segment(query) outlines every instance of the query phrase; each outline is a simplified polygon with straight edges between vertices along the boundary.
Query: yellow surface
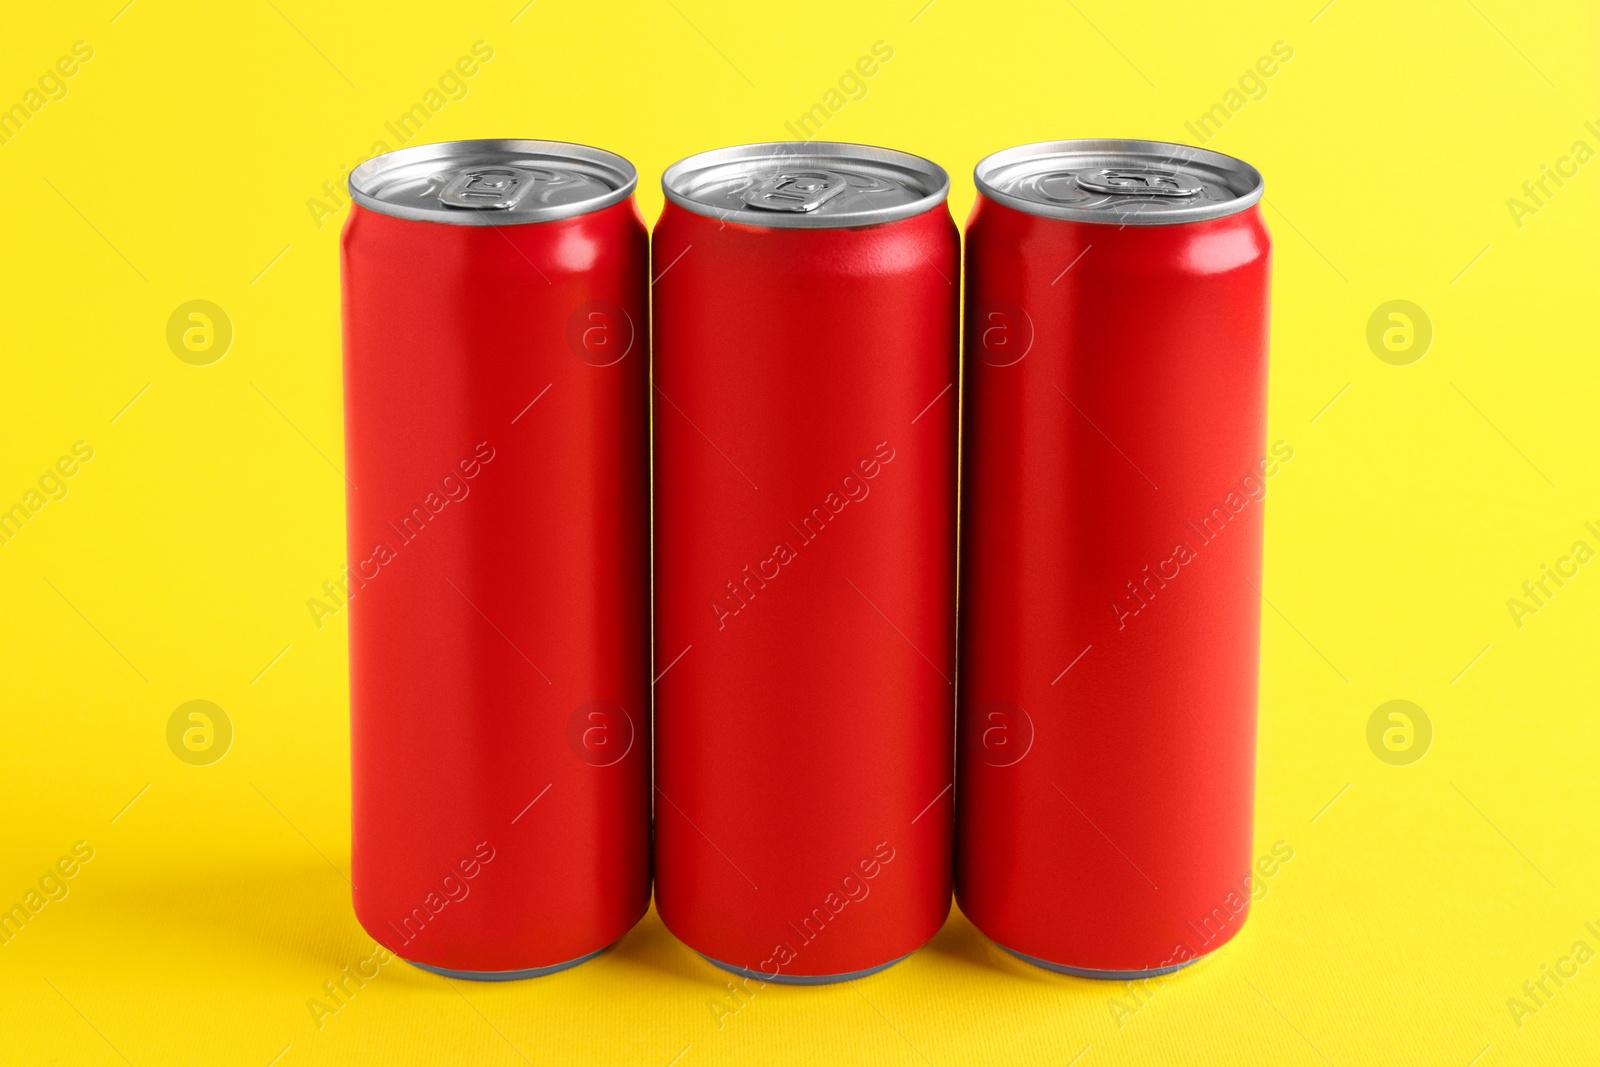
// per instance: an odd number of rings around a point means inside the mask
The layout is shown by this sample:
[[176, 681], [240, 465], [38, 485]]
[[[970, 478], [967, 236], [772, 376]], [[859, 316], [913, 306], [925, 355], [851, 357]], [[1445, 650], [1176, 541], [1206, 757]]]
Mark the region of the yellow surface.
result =
[[[0, 904], [22, 903], [41, 882], [55, 895], [0, 950], [0, 1062], [68, 1064], [711, 1063], [1544, 1063], [1600, 1061], [1600, 864], [1596, 852], [1599, 563], [1560, 562], [1578, 541], [1600, 550], [1595, 430], [1600, 119], [1593, 5], [1475, 0], [1261, 4], [1050, 2], [753, 3], [641, 0], [622, 9], [562, 0], [338, 6], [294, 0], [8, 5], [0, 34], [0, 104], [23, 103], [28, 119], [0, 144], [5, 257], [0, 265], [0, 507], [40, 505], [1, 548]], [[337, 261], [341, 177], [480, 40], [493, 56], [435, 100], [418, 140], [504, 135], [582, 140], [623, 152], [640, 166], [645, 216], [658, 213], [660, 170], [694, 149], [782, 137], [815, 103], [830, 109], [821, 135], [913, 149], [951, 170], [958, 219], [972, 203], [971, 167], [984, 152], [1035, 139], [1108, 134], [1185, 140], [1215, 103], [1226, 117], [1210, 143], [1261, 167], [1277, 252], [1270, 434], [1296, 450], [1270, 488], [1256, 848], [1293, 847], [1241, 937], [1218, 957], [1144, 990], [1053, 976], [1004, 957], [957, 914], [923, 953], [882, 975], [835, 989], [763, 989], [731, 1014], [724, 978], [648, 918], [606, 957], [563, 976], [499, 986], [452, 984], [393, 962], [333, 1012], [307, 1005], [373, 949], [348, 907], [347, 645], [342, 612], [318, 629], [306, 604], [343, 563]], [[1420, 361], [1385, 348], [1367, 333], [1373, 311], [1395, 299], [1424, 308], [1434, 336]], [[168, 346], [168, 318], [190, 300], [215, 303], [233, 325], [230, 348], [193, 351]], [[180, 761], [185, 729], [203, 758], [206, 723], [173, 713], [193, 699], [219, 706], [234, 735], [220, 762]], [[1420, 706], [1433, 732], [1424, 758], [1396, 766], [1406, 723], [1370, 717], [1392, 699]], [[1547, 565], [1577, 571], [1529, 614], [1507, 606]], [[840, 79], [881, 40], [894, 55], [860, 83]], [[27, 95], [82, 40], [93, 57]], [[1279, 41], [1293, 53], [1258, 82], [1245, 77]], [[1534, 201], [1523, 188], [1547, 166], [1568, 172]], [[1572, 975], [1532, 998], [1546, 965]]]

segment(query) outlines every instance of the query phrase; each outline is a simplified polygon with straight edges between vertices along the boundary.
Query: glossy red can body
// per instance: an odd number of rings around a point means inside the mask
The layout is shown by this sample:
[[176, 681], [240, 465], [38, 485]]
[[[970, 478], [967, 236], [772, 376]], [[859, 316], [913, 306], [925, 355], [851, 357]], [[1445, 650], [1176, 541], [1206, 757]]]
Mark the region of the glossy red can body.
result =
[[352, 876], [356, 914], [371, 937], [407, 961], [472, 977], [516, 977], [583, 958], [618, 940], [647, 909], [649, 897], [647, 235], [632, 198], [576, 217], [512, 225], [454, 225], [394, 217], [354, 205], [343, 236], [343, 262], [353, 814]]
[[949, 912], [952, 817], [959, 240], [941, 193], [934, 209], [882, 225], [829, 229], [777, 229], [721, 220], [668, 203], [654, 233], [656, 668], [656, 888], [658, 912], [675, 935], [716, 963], [783, 982], [842, 977], [884, 966], [917, 949], [937, 931]]
[[1042, 217], [980, 195], [968, 225], [958, 806], [957, 898], [966, 916], [1004, 948], [1058, 968], [1113, 976], [1167, 970], [1215, 949], [1239, 930], [1250, 899], [1263, 495], [1284, 454], [1265, 447], [1270, 242], [1256, 206], [1210, 220], [1168, 225], [1120, 225]]

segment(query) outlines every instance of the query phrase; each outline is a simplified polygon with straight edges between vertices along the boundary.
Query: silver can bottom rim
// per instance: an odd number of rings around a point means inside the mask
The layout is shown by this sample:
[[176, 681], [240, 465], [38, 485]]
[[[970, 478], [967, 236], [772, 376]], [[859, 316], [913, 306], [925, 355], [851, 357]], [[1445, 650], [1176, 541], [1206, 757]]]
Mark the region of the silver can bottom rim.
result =
[[1173, 973], [1205, 957], [1195, 957], [1175, 964], [1144, 969], [1124, 970], [1099, 969], [1079, 967], [1053, 962], [1029, 955], [996, 942], [998, 946], [1008, 953], [1030, 964], [1058, 973], [1085, 978], [1112, 981], [1125, 981], [1157, 977]]
[[551, 965], [520, 969], [487, 971], [479, 970], [461, 970], [441, 967], [410, 960], [405, 961], [422, 970], [445, 977], [476, 981], [508, 981], [540, 977], [575, 967], [602, 954], [606, 948], [602, 948], [570, 960]]
[[907, 959], [912, 953], [864, 969], [828, 975], [788, 975], [778, 972], [769, 974], [758, 969], [746, 968], [730, 964], [701, 953], [702, 957], [717, 967], [744, 977], [770, 983], [803, 986], [822, 985], [849, 981], [879, 973]]

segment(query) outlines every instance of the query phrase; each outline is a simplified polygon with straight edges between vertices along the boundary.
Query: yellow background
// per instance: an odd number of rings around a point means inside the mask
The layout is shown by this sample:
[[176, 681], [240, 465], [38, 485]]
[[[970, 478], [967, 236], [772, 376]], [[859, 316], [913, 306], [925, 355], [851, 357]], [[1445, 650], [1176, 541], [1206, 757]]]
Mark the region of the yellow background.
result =
[[[1475, 0], [1247, 4], [1058, 2], [735, 3], [730, 0], [329, 5], [296, 0], [104, 0], [91, 4], [13, 4], [0, 17], [0, 106], [19, 100], [76, 40], [95, 54], [0, 151], [5, 253], [0, 264], [0, 508], [18, 501], [80, 439], [95, 454], [1, 551], [0, 905], [19, 901], [78, 840], [95, 855], [0, 953], [0, 1059], [9, 1064], [622, 1063], [1098, 1064], [1123, 1062], [1504, 1064], [1600, 1061], [1600, 961], [1590, 961], [1535, 1013], [1515, 1019], [1506, 1002], [1600, 925], [1595, 645], [1600, 563], [1589, 563], [1519, 629], [1505, 603], [1600, 522], [1595, 429], [1599, 162], [1588, 162], [1519, 226], [1506, 202], [1582, 141], [1600, 151], [1593, 5]], [[1283, 840], [1295, 848], [1237, 942], [1136, 1002], [1126, 986], [1052, 976], [1002, 955], [957, 914], [921, 954], [877, 977], [830, 989], [767, 988], [719, 1026], [712, 1008], [727, 978], [677, 943], [652, 915], [598, 961], [553, 978], [501, 985], [450, 983], [394, 962], [318, 1028], [306, 1003], [372, 948], [349, 910], [346, 638], [342, 613], [317, 630], [305, 604], [343, 563], [337, 213], [318, 228], [310, 208], [454, 62], [481, 39], [495, 54], [426, 125], [420, 140], [519, 135], [585, 141], [624, 153], [640, 167], [642, 211], [656, 217], [661, 169], [692, 150], [778, 138], [881, 39], [895, 54], [823, 128], [825, 138], [888, 144], [930, 156], [953, 174], [952, 211], [964, 221], [980, 155], [1032, 139], [1116, 135], [1178, 140], [1279, 40], [1294, 53], [1210, 143], [1260, 166], [1276, 254], [1270, 433], [1296, 450], [1270, 487], [1265, 590], [1257, 852]], [[216, 702], [234, 724], [232, 750], [210, 767], [181, 763], [165, 740], [172, 710], [194, 698]], [[234, 324], [231, 350], [206, 367], [181, 362], [165, 342], [168, 316], [191, 298], [215, 301]], [[1425, 357], [1404, 367], [1381, 362], [1365, 341], [1369, 315], [1392, 298], [1423, 307], [1435, 332]], [[1424, 708], [1435, 736], [1421, 761], [1393, 767], [1367, 747], [1368, 716], [1393, 698]]]

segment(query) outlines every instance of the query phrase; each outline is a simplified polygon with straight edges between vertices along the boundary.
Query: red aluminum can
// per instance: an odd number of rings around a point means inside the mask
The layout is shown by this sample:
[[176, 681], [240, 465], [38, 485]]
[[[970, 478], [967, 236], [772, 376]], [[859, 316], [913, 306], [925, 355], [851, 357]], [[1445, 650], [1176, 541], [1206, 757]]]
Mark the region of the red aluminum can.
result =
[[1033, 144], [990, 155], [975, 168], [979, 195], [967, 229], [968, 282], [963, 494], [957, 898], [964, 913], [996, 943], [1033, 963], [1083, 976], [1124, 978], [1162, 974], [1216, 949], [1240, 928], [1250, 899], [1262, 522], [1266, 480], [1284, 456], [1265, 451], [1270, 243], [1257, 206], [1263, 183], [1255, 168], [1215, 152], [1156, 142], [1093, 140]]
[[730, 148], [689, 157], [663, 175], [667, 203], [654, 232], [656, 795], [657, 909], [672, 933], [716, 964], [760, 981], [815, 983], [869, 974], [913, 952], [938, 930], [950, 908], [958, 357], [959, 237], [945, 205], [949, 180], [940, 167], [908, 153], [845, 144], [785, 143]]
[[486, 979], [529, 977], [580, 962], [619, 939], [646, 910], [649, 898], [647, 234], [632, 197], [637, 173], [621, 156], [583, 146], [523, 139], [425, 144], [376, 157], [351, 173], [352, 212], [343, 234], [343, 278], [353, 813], [352, 876], [355, 911], [367, 933], [401, 958], [439, 974]]

